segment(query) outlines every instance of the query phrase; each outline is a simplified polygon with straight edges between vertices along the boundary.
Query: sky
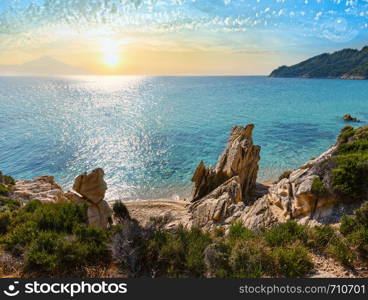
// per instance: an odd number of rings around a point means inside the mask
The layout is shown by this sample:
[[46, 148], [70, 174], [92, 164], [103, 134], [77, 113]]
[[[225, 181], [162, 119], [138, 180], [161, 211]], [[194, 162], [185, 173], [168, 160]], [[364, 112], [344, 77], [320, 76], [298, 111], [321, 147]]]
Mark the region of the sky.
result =
[[21, 64], [47, 56], [73, 66], [85, 68], [95, 74], [158, 75], [259, 75], [268, 74], [277, 66], [293, 64], [312, 56], [325, 52], [331, 52], [344, 48], [360, 48], [368, 44], [368, 0], [0, 0], [0, 65]]

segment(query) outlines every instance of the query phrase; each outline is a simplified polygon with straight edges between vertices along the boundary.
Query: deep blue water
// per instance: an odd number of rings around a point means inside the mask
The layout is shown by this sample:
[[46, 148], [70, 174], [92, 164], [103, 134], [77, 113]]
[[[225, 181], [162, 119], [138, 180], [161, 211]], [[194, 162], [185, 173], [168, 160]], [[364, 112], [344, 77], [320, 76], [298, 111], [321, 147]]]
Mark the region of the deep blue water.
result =
[[327, 149], [345, 123], [341, 119], [342, 114], [349, 113], [363, 120], [364, 125], [368, 120], [368, 81], [301, 79], [282, 79], [262, 77], [101, 77], [55, 78], [0, 77], [0, 170], [17, 178], [31, 178], [44, 174], [54, 175], [59, 183], [66, 189], [70, 188], [75, 176], [82, 172], [98, 167], [104, 168], [109, 187], [108, 194], [109, 199], [136, 199], [170, 197], [187, 195], [191, 186], [190, 178], [200, 160], [213, 165], [224, 148], [231, 126], [255, 123], [254, 141], [262, 147], [259, 181], [276, 179], [281, 171], [294, 168]]

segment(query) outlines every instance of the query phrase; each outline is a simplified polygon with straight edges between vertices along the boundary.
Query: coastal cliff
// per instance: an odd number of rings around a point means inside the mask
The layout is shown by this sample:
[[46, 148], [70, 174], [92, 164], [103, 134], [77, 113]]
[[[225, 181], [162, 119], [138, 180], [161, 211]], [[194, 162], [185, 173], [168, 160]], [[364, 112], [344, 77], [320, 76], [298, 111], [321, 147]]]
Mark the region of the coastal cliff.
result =
[[344, 49], [330, 54], [326, 53], [316, 56], [291, 66], [282, 66], [271, 72], [270, 77], [289, 77], [312, 78], [329, 78], [352, 79], [368, 79], [368, 46], [364, 46], [360, 51], [355, 49]]

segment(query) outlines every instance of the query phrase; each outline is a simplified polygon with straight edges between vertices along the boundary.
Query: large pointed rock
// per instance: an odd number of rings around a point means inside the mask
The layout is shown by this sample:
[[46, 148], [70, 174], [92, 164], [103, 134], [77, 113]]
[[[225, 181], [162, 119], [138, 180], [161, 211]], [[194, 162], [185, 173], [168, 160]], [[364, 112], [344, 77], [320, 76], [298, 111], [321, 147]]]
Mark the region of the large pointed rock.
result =
[[240, 126], [236, 126], [232, 128], [226, 149], [219, 158], [215, 167], [206, 167], [203, 162], [200, 163], [194, 173], [192, 180], [194, 183], [194, 187], [192, 193], [192, 201], [196, 201], [202, 198], [208, 194], [226, 181], [235, 176], [239, 176], [240, 191], [242, 198], [245, 202], [250, 202], [255, 190], [258, 167], [258, 163], [260, 159], [260, 146], [253, 145], [252, 134], [254, 126], [252, 123], [244, 127]]
[[215, 167], [206, 167], [203, 162], [200, 163], [194, 173], [192, 180], [194, 183], [192, 194], [192, 203], [189, 208], [190, 217], [189, 226], [198, 226], [206, 230], [210, 230], [217, 225], [226, 226], [232, 223], [235, 219], [239, 217], [245, 206], [244, 203], [250, 204], [253, 200], [256, 186], [256, 180], [258, 169], [258, 163], [260, 159], [260, 147], [253, 145], [252, 132], [254, 125], [250, 124], [244, 127], [240, 126], [233, 127], [225, 150], [219, 158]]

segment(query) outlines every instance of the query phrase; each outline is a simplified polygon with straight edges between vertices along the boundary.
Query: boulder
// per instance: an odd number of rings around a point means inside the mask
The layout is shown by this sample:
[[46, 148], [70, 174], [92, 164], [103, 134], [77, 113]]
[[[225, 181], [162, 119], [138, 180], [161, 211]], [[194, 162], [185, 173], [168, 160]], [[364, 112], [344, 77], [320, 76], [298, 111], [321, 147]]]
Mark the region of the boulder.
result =
[[345, 114], [343, 117], [343, 120], [346, 121], [356, 122], [360, 122], [360, 120], [355, 117], [353, 117], [349, 114]]
[[32, 199], [37, 199], [44, 202], [49, 202], [68, 201], [68, 199], [66, 198], [62, 189], [54, 180], [54, 176], [41, 176], [30, 180], [16, 180], [12, 193], [12, 197], [24, 203]]
[[88, 220], [89, 225], [104, 228], [108, 227], [111, 218], [113, 213], [111, 208], [108, 204], [104, 199], [105, 193], [107, 189], [107, 185], [104, 179], [104, 172], [101, 168], [97, 168], [89, 173], [84, 173], [76, 177], [73, 186], [73, 191], [70, 191], [65, 194], [67, 198], [77, 204], [86, 203], [88, 206], [87, 212]]
[[103, 178], [104, 176], [104, 172], [102, 168], [98, 168], [88, 173], [84, 173], [75, 178], [73, 186], [73, 190], [84, 197], [93, 202], [97, 203], [104, 199], [105, 193], [107, 189], [107, 185]]

